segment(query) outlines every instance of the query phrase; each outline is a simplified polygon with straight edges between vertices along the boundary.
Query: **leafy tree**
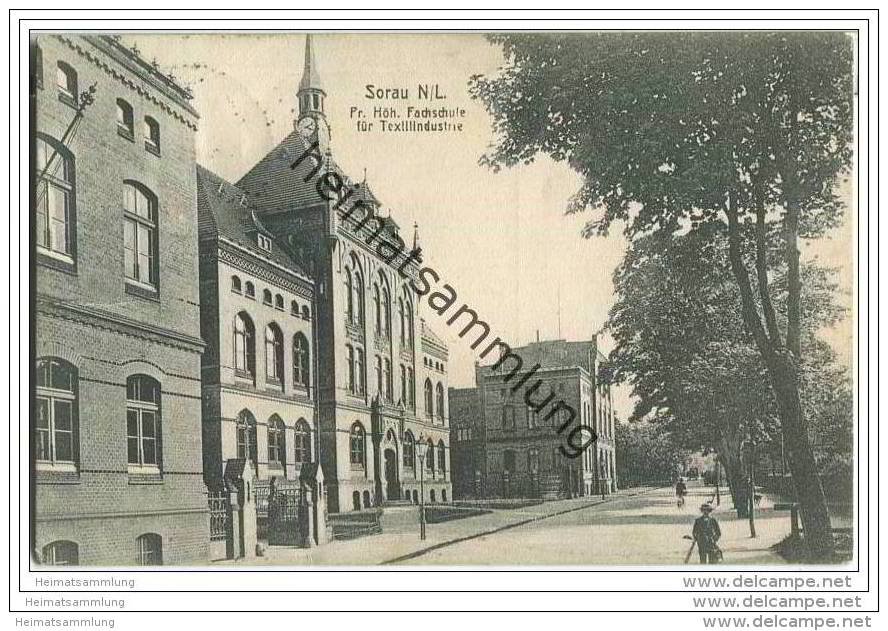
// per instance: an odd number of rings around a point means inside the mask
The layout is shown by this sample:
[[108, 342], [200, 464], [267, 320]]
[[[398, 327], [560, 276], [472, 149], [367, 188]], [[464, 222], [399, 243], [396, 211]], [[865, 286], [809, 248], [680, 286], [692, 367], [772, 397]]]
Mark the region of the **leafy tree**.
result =
[[616, 423], [615, 428], [617, 475], [622, 484], [629, 486], [648, 483], [661, 484], [671, 482], [691, 452], [682, 448], [671, 438], [663, 425], [644, 422], [637, 423]]
[[[496, 168], [532, 161], [539, 152], [568, 163], [585, 178], [567, 210], [596, 212], [584, 231], [586, 235], [605, 233], [618, 222], [629, 239], [652, 233], [671, 235], [717, 222], [727, 227], [731, 273], [740, 296], [744, 326], [763, 362], [775, 399], [809, 548], [817, 556], [830, 557], [834, 547], [827, 509], [807, 431], [799, 390], [802, 322], [799, 239], [818, 237], [841, 220], [842, 208], [836, 185], [851, 166], [853, 126], [853, 51], [850, 36], [833, 32], [692, 33], [498, 34], [490, 38], [503, 47], [507, 64], [493, 77], [473, 76], [469, 88], [492, 114], [496, 143], [482, 161]], [[782, 325], [774, 305], [773, 270], [785, 266], [786, 312]], [[747, 228], [753, 230], [753, 240], [743, 239]], [[778, 257], [771, 254], [774, 242], [780, 245]]]

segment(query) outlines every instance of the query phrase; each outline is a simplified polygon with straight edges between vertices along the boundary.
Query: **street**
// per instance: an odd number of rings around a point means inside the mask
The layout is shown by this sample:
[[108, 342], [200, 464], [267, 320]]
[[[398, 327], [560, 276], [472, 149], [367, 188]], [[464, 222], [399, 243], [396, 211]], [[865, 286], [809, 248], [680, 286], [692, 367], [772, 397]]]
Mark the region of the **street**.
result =
[[[480, 516], [429, 525], [426, 542], [419, 541], [418, 532], [386, 533], [309, 549], [271, 547], [257, 563], [280, 565], [371, 565], [379, 564], [458, 565], [682, 565], [691, 542], [682, 537], [690, 532], [700, 504], [712, 497], [713, 489], [692, 482], [684, 509], [677, 508], [672, 488], [633, 489], [609, 496], [603, 501], [598, 497], [555, 501], [513, 510], [499, 510]], [[720, 543], [725, 555], [725, 564], [766, 565], [785, 563], [770, 547], [789, 534], [789, 513], [773, 511], [765, 497], [756, 517], [757, 539], [749, 538], [748, 522], [735, 516], [724, 488], [721, 506], [713, 514], [720, 523], [723, 535]], [[695, 551], [689, 563], [699, 562]]]

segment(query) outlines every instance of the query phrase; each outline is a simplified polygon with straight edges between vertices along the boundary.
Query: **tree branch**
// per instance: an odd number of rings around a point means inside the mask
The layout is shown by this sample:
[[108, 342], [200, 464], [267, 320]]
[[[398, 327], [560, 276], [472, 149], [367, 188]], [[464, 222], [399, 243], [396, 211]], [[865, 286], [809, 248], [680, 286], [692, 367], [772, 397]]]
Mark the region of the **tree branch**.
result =
[[773, 354], [773, 348], [764, 329], [755, 304], [747, 270], [743, 260], [740, 241], [740, 232], [737, 211], [731, 205], [730, 193], [727, 193], [724, 207], [728, 220], [729, 246], [729, 256], [731, 267], [740, 291], [742, 304], [742, 313], [745, 324], [749, 329], [759, 350], [765, 358], [770, 358]]
[[769, 282], [767, 272], [767, 255], [765, 210], [761, 204], [756, 211], [756, 267], [757, 283], [765, 321], [772, 346], [782, 346], [781, 338], [769, 289]]
[[800, 339], [800, 295], [801, 291], [800, 268], [800, 255], [798, 247], [799, 215], [798, 204], [794, 199], [790, 199], [787, 204], [785, 222], [785, 254], [787, 263], [788, 283], [787, 311], [788, 315], [787, 334], [787, 346], [798, 362], [801, 356]]

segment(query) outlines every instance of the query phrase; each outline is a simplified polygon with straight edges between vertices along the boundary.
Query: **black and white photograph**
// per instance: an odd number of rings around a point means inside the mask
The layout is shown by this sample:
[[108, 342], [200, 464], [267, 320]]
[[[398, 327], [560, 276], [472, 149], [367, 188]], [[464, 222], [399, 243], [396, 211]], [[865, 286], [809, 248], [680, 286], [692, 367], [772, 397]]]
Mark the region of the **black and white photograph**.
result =
[[[403, 571], [629, 571], [613, 589], [627, 589], [650, 569], [761, 577], [805, 570], [846, 575], [871, 566], [868, 516], [878, 510], [868, 394], [862, 394], [861, 299], [869, 306], [869, 258], [861, 258], [870, 201], [869, 171], [861, 172], [861, 85], [870, 99], [860, 27], [734, 23], [680, 27], [578, 22], [574, 28], [479, 27], [321, 28], [308, 21], [265, 30], [244, 22], [149, 26], [132, 19], [124, 26], [29, 27], [25, 32], [28, 94], [21, 202], [23, 317], [21, 432], [9, 439], [19, 458], [21, 571], [50, 580], [82, 571], [183, 571], [195, 585], [213, 575], [264, 576], [356, 569], [386, 571], [411, 581]], [[852, 586], [824, 578], [810, 590]]]

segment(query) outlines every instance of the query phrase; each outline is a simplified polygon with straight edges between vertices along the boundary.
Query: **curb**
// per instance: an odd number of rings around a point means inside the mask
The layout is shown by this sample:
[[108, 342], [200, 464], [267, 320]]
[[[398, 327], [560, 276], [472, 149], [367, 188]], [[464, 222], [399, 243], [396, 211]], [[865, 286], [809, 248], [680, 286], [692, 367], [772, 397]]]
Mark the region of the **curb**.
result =
[[472, 534], [435, 544], [392, 559], [381, 562], [380, 565], [386, 565], [395, 564], [416, 558], [445, 547], [467, 541], [494, 534], [535, 522], [570, 513], [595, 507], [618, 500], [626, 499], [642, 495], [652, 491], [659, 490], [660, 486], [618, 496], [614, 495], [610, 496], [611, 499], [600, 500], [577, 507], [573, 507], [547, 514], [541, 515], [500, 526], [481, 532]]

